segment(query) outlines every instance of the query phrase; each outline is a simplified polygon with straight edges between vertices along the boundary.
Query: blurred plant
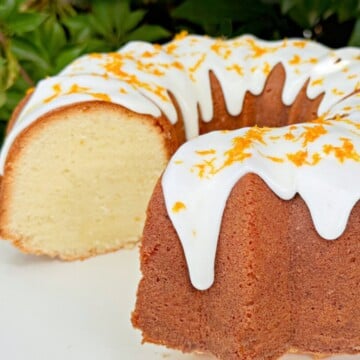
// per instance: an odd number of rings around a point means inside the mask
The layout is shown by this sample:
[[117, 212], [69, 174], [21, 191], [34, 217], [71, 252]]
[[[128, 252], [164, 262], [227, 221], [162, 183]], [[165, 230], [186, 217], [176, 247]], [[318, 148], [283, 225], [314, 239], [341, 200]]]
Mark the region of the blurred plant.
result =
[[349, 45], [360, 46], [360, 0], [244, 0], [240, 1], [226, 0], [185, 0], [171, 12], [173, 18], [184, 21], [190, 30], [199, 29], [210, 35], [217, 36], [234, 36], [245, 33], [251, 33], [265, 39], [275, 39], [294, 36], [303, 36], [324, 42], [331, 46], [342, 45]]
[[186, 20], [191, 30], [193, 24], [201, 28], [207, 34], [214, 36], [235, 36], [244, 33], [251, 33], [263, 37], [273, 38], [276, 31], [275, 24], [277, 21], [276, 9], [272, 6], [259, 0], [244, 0], [240, 1], [226, 0], [198, 0], [194, 1], [190, 0], [186, 0], [177, 7], [171, 13], [174, 18]]
[[20, 61], [13, 48], [13, 44], [16, 38], [32, 32], [46, 19], [47, 15], [42, 13], [28, 12], [24, 12], [21, 8], [23, 1], [15, 0], [0, 0], [0, 122], [0, 131], [4, 130], [4, 123], [8, 118], [14, 107], [24, 94], [25, 89], [33, 84], [33, 81], [25, 69], [20, 65]]
[[289, 16], [292, 20], [302, 28], [309, 37], [321, 39], [324, 32], [324, 25], [332, 17], [335, 31], [339, 32], [339, 25], [349, 22], [351, 23], [347, 45], [359, 46], [360, 46], [360, 0], [283, 0], [279, 0], [277, 1], [280, 5], [282, 14]]

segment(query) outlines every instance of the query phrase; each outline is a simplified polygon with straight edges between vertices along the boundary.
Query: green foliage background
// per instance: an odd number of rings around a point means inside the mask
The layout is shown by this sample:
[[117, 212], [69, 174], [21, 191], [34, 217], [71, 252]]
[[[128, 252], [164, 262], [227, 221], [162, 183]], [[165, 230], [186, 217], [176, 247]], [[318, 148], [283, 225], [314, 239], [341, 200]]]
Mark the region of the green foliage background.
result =
[[231, 37], [245, 33], [250, 33], [264, 39], [279, 39], [285, 37], [304, 37], [311, 38], [332, 47], [350, 46], [360, 46], [360, 0], [172, 0], [0, 0], [0, 139], [11, 113], [28, 88], [34, 86], [39, 79], [55, 74], [75, 58], [84, 53], [110, 51], [115, 50], [130, 40], [141, 40], [159, 42], [169, 41], [178, 31], [186, 30], [192, 33]]

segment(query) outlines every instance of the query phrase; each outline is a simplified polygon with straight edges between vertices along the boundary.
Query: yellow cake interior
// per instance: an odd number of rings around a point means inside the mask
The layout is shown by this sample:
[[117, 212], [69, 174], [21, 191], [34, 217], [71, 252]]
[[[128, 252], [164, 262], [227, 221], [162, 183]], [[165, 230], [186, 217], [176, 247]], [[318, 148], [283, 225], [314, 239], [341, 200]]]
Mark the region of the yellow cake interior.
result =
[[147, 204], [155, 183], [165, 166], [168, 157], [160, 130], [136, 114], [123, 110], [119, 107], [102, 111], [101, 106], [84, 109], [70, 108], [53, 113], [30, 127], [21, 134], [21, 146], [14, 146], [8, 161], [2, 189], [5, 198], [1, 211], [2, 235], [11, 238], [25, 251], [30, 248], [32, 253], [43, 253], [69, 260], [118, 249], [134, 243], [140, 238]]

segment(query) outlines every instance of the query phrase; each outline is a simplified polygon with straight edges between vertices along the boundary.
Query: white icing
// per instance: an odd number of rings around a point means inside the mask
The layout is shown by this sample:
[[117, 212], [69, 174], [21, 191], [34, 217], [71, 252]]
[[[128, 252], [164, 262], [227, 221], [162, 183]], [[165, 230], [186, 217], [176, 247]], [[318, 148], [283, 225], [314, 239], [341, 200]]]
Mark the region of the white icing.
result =
[[[179, 149], [166, 171], [162, 180], [168, 212], [182, 241], [193, 285], [204, 290], [212, 284], [217, 239], [226, 200], [234, 184], [246, 173], [253, 172], [262, 177], [273, 191], [284, 199], [290, 199], [299, 192], [309, 207], [316, 229], [323, 238], [334, 239], [343, 232], [351, 209], [359, 198], [359, 148], [360, 96], [353, 91], [360, 89], [360, 50], [355, 48], [333, 50], [310, 41], [292, 40], [269, 42], [247, 35], [230, 40], [223, 40], [197, 36], [179, 37], [162, 46], [141, 42], [131, 42], [114, 53], [85, 55], [73, 62], [58, 75], [41, 81], [24, 107], [5, 142], [0, 155], [0, 170], [3, 175], [9, 149], [16, 138], [26, 127], [48, 112], [61, 106], [93, 100], [110, 101], [127, 107], [132, 111], [157, 117], [163, 113], [173, 125], [178, 120], [175, 106], [169, 97], [170, 93], [175, 97], [183, 117], [187, 139], [198, 136], [198, 107], [204, 121], [212, 121], [213, 111], [209, 72], [215, 73], [223, 92], [227, 110], [232, 115], [238, 115], [242, 109], [244, 97], [247, 91], [256, 95], [262, 92], [268, 75], [277, 63], [282, 63], [286, 74], [282, 98], [285, 105], [292, 104], [300, 90], [308, 80], [307, 96], [312, 99], [324, 93], [317, 115], [325, 120], [321, 123], [314, 123], [269, 130], [261, 134], [264, 144], [253, 138], [246, 153], [251, 154], [241, 162], [237, 161], [207, 178], [199, 178], [196, 171], [191, 172], [195, 163], [205, 160], [212, 161], [216, 169], [221, 165], [234, 137], [248, 134], [249, 129], [242, 129], [232, 133], [214, 133], [195, 139]], [[322, 125], [326, 132], [315, 141], [304, 141], [304, 132]], [[307, 151], [306, 162], [297, 166], [287, 155]], [[216, 154], [194, 155], [194, 151], [208, 149], [210, 144]], [[184, 203], [187, 207], [176, 212], [172, 211], [175, 202]], [[338, 158], [346, 149], [347, 153], [343, 159]], [[353, 152], [345, 147], [349, 144], [354, 147]], [[285, 133], [292, 133], [287, 139]]]

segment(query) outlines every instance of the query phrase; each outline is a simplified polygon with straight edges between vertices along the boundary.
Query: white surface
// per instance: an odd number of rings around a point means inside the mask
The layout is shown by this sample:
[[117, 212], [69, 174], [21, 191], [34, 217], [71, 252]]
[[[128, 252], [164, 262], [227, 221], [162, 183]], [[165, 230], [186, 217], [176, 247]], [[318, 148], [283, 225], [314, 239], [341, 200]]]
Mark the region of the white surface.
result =
[[[0, 241], [0, 360], [152, 360], [209, 360], [214, 358], [203, 355], [186, 355], [157, 346], [141, 345], [140, 332], [133, 329], [130, 322], [130, 314], [134, 305], [137, 283], [140, 278], [137, 249], [130, 251], [121, 251], [80, 262], [66, 263], [22, 254], [5, 241]], [[339, 356], [332, 358], [338, 360], [353, 359], [360, 359], [360, 356]], [[297, 360], [310, 358], [291, 355], [287, 355], [283, 360]]]

